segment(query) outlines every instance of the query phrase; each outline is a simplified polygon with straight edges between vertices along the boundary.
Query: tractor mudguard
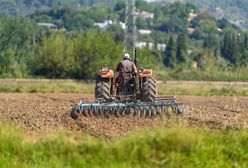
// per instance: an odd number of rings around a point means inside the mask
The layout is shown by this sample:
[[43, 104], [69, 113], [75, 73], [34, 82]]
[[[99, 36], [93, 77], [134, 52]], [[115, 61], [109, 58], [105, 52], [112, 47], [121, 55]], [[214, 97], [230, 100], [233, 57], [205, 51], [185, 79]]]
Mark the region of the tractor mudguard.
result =
[[101, 70], [100, 69], [100, 74], [101, 78], [112, 78], [110, 79], [114, 78], [114, 73], [112, 69], [111, 71], [109, 66], [103, 66]]
[[145, 69], [140, 72], [140, 76], [141, 78], [148, 77], [152, 77], [153, 76], [153, 72], [152, 69]]

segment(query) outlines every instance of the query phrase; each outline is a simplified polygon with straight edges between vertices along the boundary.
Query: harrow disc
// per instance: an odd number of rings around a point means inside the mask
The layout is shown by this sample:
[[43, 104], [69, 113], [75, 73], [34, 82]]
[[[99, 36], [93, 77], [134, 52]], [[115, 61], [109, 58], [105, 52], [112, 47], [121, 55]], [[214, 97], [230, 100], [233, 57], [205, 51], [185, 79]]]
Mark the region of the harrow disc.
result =
[[79, 105], [80, 106], [73, 106], [71, 110], [71, 116], [73, 119], [77, 119], [80, 112], [84, 117], [98, 117], [105, 118], [116, 117], [118, 118], [128, 116], [135, 116], [146, 117], [150, 118], [155, 117], [161, 115], [165, 113], [166, 115], [171, 116], [173, 113], [177, 115], [184, 113], [185, 109], [183, 105], [173, 100], [174, 101], [156, 102], [151, 103], [141, 102], [124, 103], [122, 102], [114, 102], [106, 104], [106, 103], [103, 104], [99, 101], [98, 101], [94, 103], [86, 103], [81, 101]]
[[72, 106], [71, 113], [71, 118], [73, 119], [77, 119], [78, 117], [79, 109], [78, 108], [74, 106], [73, 108]]

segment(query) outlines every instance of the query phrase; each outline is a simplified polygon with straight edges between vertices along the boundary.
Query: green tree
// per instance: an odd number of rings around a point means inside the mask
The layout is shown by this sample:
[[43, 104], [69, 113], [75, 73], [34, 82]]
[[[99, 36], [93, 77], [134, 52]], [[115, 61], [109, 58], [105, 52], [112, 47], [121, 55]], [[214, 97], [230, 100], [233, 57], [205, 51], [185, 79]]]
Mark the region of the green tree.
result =
[[182, 64], [186, 63], [188, 58], [188, 39], [186, 35], [184, 34], [180, 34], [177, 39], [177, 48], [176, 57], [177, 63]]
[[0, 25], [0, 75], [2, 74], [6, 75], [22, 77], [28, 74], [29, 72], [28, 62], [30, 57], [32, 56], [34, 48], [34, 39], [36, 32], [36, 28], [33, 23], [21, 18], [12, 18], [1, 16], [0, 19], [1, 24]]
[[113, 11], [119, 15], [119, 20], [123, 22], [125, 21], [126, 14], [125, 13], [126, 5], [125, 7], [125, 2], [123, 1], [124, 2], [119, 2], [115, 5], [114, 9], [115, 10]]
[[204, 39], [203, 46], [206, 50], [207, 48], [207, 52], [209, 53], [213, 53], [216, 57], [220, 55], [219, 53], [220, 49], [220, 45], [218, 37], [213, 34], [209, 33], [207, 37]]
[[75, 66], [76, 77], [85, 79], [94, 78], [98, 71], [101, 67], [103, 65], [109, 65], [112, 69], [116, 69], [115, 68], [122, 57], [122, 45], [116, 43], [111, 35], [111, 34], [103, 32], [95, 32], [89, 31], [86, 35], [82, 35], [82, 34], [76, 39], [75, 44], [74, 54], [76, 63]]
[[115, 41], [118, 42], [123, 42], [124, 38], [124, 32], [121, 26], [117, 24], [113, 24], [115, 25], [110, 25], [107, 29], [109, 32], [113, 34], [114, 38]]
[[176, 60], [176, 46], [174, 40], [172, 36], [170, 36], [170, 38], [167, 44], [167, 46], [164, 54], [164, 58], [163, 62], [166, 67], [175, 68]]
[[221, 47], [221, 53], [223, 57], [223, 58], [227, 59], [230, 63], [237, 64], [241, 63], [242, 56], [241, 49], [242, 51], [240, 39], [238, 35], [236, 33], [228, 32], [226, 32], [223, 41], [222, 49]]
[[244, 35], [244, 39], [242, 45], [242, 58], [241, 62], [243, 65], [247, 65], [248, 63], [248, 33], [245, 33]]
[[243, 48], [244, 50], [248, 50], [248, 33], [247, 33], [243, 36], [246, 36], [244, 37]]
[[43, 39], [42, 46], [40, 53], [37, 59], [37, 65], [36, 74], [39, 75], [44, 75], [51, 78], [57, 77], [62, 78], [68, 77], [73, 74], [72, 73], [74, 64], [75, 66], [73, 51], [73, 41], [64, 34], [58, 33], [60, 34], [55, 34], [50, 37], [46, 38]]

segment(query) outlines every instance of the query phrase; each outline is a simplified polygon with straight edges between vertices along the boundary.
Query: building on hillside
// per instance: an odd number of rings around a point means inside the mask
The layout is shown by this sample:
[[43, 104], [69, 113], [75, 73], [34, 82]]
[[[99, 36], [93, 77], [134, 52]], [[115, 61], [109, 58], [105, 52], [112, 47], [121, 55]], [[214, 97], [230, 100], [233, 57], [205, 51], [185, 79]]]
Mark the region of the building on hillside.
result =
[[137, 10], [136, 15], [137, 17], [141, 17], [145, 19], [153, 19], [154, 17], [154, 13], [151, 13], [144, 11]]
[[123, 30], [125, 30], [127, 26], [126, 25], [124, 22], [119, 22], [120, 25]]
[[157, 46], [157, 50], [164, 52], [166, 48], [166, 44], [162, 43], [158, 43]]
[[223, 32], [223, 29], [219, 28], [217, 28], [218, 33], [219, 32]]
[[231, 22], [231, 23], [237, 26], [242, 27], [243, 24], [245, 24], [245, 21], [241, 19], [234, 19], [229, 21]]
[[166, 48], [166, 44], [162, 43], [157, 43], [157, 44], [150, 42], [138, 42], [137, 44], [136, 42], [136, 47], [140, 49], [142, 49], [146, 48], [150, 50], [156, 49], [157, 50], [164, 52]]
[[148, 49], [151, 50], [155, 49], [155, 44], [151, 42], [149, 43], [148, 44]]
[[190, 28], [189, 26], [188, 31], [190, 34], [191, 34], [195, 32], [195, 28]]
[[54, 31], [58, 31], [59, 29], [60, 28], [56, 25], [52, 23], [37, 23], [38, 26], [47, 28], [48, 29]]
[[195, 12], [194, 14], [194, 10], [190, 10], [192, 11], [189, 13], [188, 21], [190, 22], [195, 18], [198, 16]]
[[152, 32], [152, 30], [141, 29], [137, 31], [140, 33], [138, 34], [145, 35], [150, 35]]
[[113, 21], [111, 20], [106, 20], [103, 22], [98, 22], [94, 23], [94, 26], [98, 26], [100, 28], [104, 29], [108, 27], [108, 26], [113, 24]]
[[140, 49], [146, 48], [147, 47], [147, 43], [145, 42], [138, 42], [137, 44], [136, 42], [136, 47]]

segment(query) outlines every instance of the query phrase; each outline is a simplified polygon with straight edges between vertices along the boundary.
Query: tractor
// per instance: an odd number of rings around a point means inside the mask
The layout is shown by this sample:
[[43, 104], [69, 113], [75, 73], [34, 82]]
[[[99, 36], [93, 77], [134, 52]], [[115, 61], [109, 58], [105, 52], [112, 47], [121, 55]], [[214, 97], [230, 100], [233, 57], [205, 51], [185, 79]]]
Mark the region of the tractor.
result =
[[[122, 101], [120, 102], [130, 101], [153, 102], [157, 101], [156, 100], [157, 90], [157, 86], [155, 78], [153, 76], [153, 71], [150, 69], [144, 69], [142, 68], [138, 69], [138, 73], [136, 75], [132, 74], [126, 74], [126, 73], [122, 71], [122, 73], [117, 75], [113, 70], [111, 70], [109, 66], [103, 66], [100, 71], [96, 78], [95, 97], [97, 99], [102, 99], [103, 102]], [[135, 53], [134, 63], [138, 68], [137, 59], [137, 50], [136, 48]]]
[[[73, 119], [77, 119], [79, 113], [86, 117], [93, 117], [100, 116], [109, 117], [114, 116], [118, 117], [127, 116], [136, 116], [150, 117], [160, 115], [164, 112], [171, 111], [181, 115], [184, 111], [184, 107], [181, 103], [177, 102], [176, 97], [172, 96], [165, 96], [157, 97], [157, 84], [154, 78], [152, 69], [142, 69], [141, 67], [136, 75], [125, 74], [123, 71], [121, 76], [116, 75], [113, 70], [111, 70], [109, 66], [103, 66], [99, 72], [96, 78], [95, 95], [95, 102], [88, 102], [81, 100], [79, 104], [72, 107], [71, 116]], [[138, 67], [137, 60], [137, 49], [135, 49], [135, 53], [134, 64]]]

